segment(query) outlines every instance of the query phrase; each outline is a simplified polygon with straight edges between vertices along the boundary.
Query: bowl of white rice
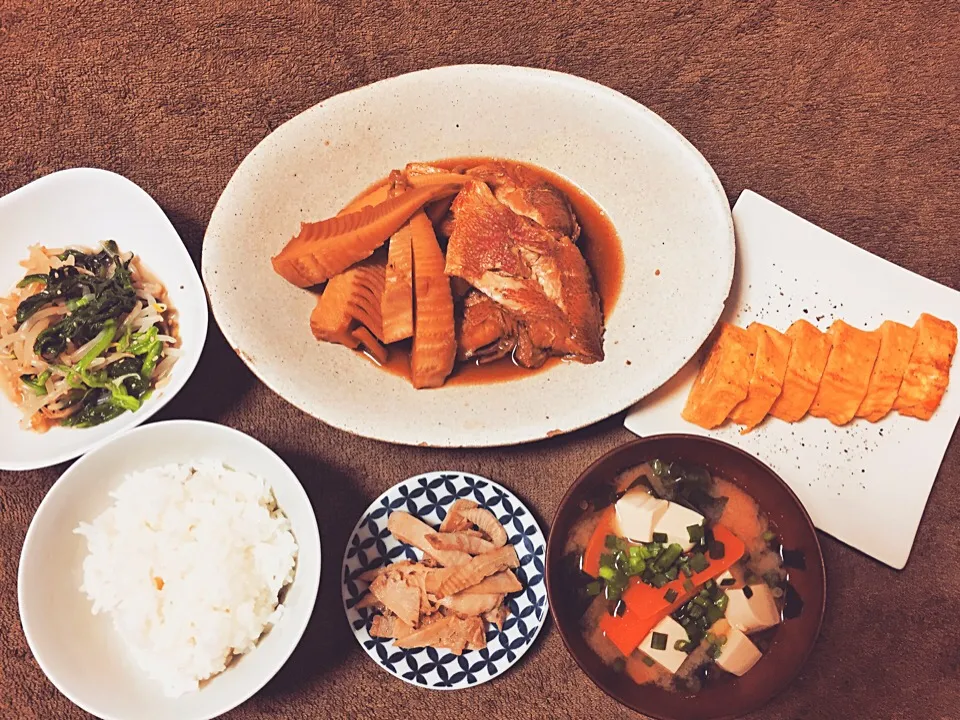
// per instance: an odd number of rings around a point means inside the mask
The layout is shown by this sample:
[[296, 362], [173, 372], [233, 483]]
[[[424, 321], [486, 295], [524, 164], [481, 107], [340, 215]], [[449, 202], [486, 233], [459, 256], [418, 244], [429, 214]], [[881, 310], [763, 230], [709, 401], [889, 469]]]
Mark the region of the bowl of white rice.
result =
[[320, 579], [320, 540], [314, 511], [297, 477], [275, 453], [256, 440], [231, 428], [199, 421], [168, 421], [137, 428], [102, 445], [69, 468], [51, 489], [37, 511], [23, 544], [18, 581], [20, 614], [25, 636], [40, 667], [63, 694], [83, 709], [106, 720], [205, 720], [229, 711], [256, 693], [283, 665], [300, 640], [313, 611]]

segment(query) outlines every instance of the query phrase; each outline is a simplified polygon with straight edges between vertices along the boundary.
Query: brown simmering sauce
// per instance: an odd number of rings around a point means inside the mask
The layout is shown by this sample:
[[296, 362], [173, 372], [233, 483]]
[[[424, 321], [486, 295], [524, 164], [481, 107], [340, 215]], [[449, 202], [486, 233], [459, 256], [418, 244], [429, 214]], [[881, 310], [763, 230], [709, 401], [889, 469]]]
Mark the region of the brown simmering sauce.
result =
[[[590, 268], [600, 300], [605, 325], [607, 325], [620, 293], [623, 279], [624, 259], [620, 240], [612, 221], [596, 201], [570, 181], [548, 170], [529, 163], [490, 157], [468, 157], [430, 161], [431, 165], [448, 168], [460, 166], [474, 166], [498, 160], [502, 160], [525, 166], [562, 191], [572, 206], [582, 231], [577, 243]], [[497, 383], [523, 378], [545, 371], [563, 361], [557, 357], [550, 358], [540, 368], [532, 369], [519, 366], [509, 356], [493, 362], [480, 364], [473, 361], [458, 363], [444, 386]], [[410, 378], [409, 360], [411, 341], [390, 345], [388, 362], [379, 366], [388, 372]], [[358, 198], [385, 183], [385, 179], [372, 184]]]

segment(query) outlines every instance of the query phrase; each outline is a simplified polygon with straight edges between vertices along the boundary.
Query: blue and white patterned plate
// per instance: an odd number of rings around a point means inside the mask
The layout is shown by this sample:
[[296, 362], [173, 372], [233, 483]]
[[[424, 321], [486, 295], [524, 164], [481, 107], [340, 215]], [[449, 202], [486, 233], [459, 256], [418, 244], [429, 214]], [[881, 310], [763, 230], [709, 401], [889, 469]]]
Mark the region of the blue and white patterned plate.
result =
[[[342, 597], [347, 618], [359, 643], [377, 664], [404, 681], [429, 689], [450, 690], [476, 686], [501, 674], [514, 664], [531, 647], [544, 623], [548, 606], [544, 570], [545, 538], [530, 510], [510, 491], [486, 478], [454, 472], [431, 472], [402, 481], [385, 492], [370, 505], [355, 528], [348, 542], [343, 562]], [[397, 510], [406, 511], [434, 527], [439, 526], [453, 502], [459, 498], [471, 499], [496, 515], [507, 531], [509, 543], [515, 546], [521, 565], [514, 572], [525, 588], [506, 597], [510, 612], [502, 630], [488, 624], [486, 649], [467, 652], [459, 656], [445, 650], [396, 648], [390, 639], [372, 638], [368, 631], [373, 612], [355, 607], [369, 584], [357, 578], [365, 571], [405, 559], [418, 560], [423, 553], [396, 540], [387, 528], [388, 514]]]

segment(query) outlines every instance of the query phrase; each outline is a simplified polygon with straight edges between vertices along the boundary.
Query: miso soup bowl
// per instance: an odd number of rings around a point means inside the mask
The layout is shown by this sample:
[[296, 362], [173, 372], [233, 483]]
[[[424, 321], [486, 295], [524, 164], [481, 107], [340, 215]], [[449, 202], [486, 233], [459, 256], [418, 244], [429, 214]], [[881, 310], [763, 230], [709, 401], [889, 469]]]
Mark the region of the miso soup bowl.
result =
[[[760, 708], [790, 684], [800, 671], [817, 641], [825, 608], [825, 572], [821, 550], [813, 524], [798, 498], [770, 468], [740, 449], [714, 439], [681, 434], [653, 436], [636, 440], [611, 451], [588, 467], [571, 486], [557, 510], [548, 541], [546, 571], [549, 602], [563, 642], [578, 665], [599, 688], [621, 704], [658, 720], [720, 720], [739, 717]], [[619, 472], [654, 458], [699, 465], [733, 482], [752, 496], [777, 529], [785, 549], [801, 551], [806, 569], [790, 568], [790, 581], [804, 604], [798, 616], [778, 625], [769, 648], [760, 661], [743, 677], [722, 674], [696, 694], [682, 694], [651, 685], [637, 685], [625, 674], [616, 672], [600, 660], [587, 645], [580, 632], [580, 606], [570, 585], [573, 578], [563, 554], [568, 532], [600, 485], [611, 481]]]

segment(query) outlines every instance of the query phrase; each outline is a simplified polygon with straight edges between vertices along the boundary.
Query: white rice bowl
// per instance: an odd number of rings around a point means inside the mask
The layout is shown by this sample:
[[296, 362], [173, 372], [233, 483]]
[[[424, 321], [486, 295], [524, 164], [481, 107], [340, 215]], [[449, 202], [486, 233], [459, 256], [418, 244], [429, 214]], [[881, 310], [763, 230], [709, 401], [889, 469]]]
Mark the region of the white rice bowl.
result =
[[92, 600], [92, 613], [109, 613], [115, 628], [140, 668], [172, 698], [196, 690], [203, 681], [224, 670], [234, 657], [252, 650], [263, 633], [279, 621], [283, 613], [280, 595], [293, 580], [298, 549], [289, 520], [278, 507], [269, 484], [260, 477], [231, 469], [219, 463], [173, 464], [129, 474], [111, 495], [115, 503], [90, 523], [81, 523], [75, 532], [85, 537], [89, 552], [83, 563], [82, 591]]

